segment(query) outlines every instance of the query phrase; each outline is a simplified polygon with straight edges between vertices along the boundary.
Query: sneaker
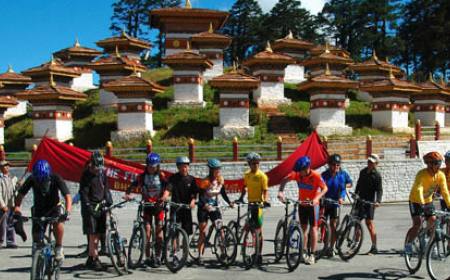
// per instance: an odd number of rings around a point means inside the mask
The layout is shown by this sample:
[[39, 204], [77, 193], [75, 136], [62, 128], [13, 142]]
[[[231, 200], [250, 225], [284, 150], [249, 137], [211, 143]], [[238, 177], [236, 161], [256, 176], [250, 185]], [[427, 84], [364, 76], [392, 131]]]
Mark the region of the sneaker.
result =
[[63, 247], [61, 246], [57, 246], [55, 249], [55, 257], [56, 261], [60, 261], [64, 260], [64, 258]]
[[312, 254], [305, 260], [305, 262], [307, 265], [311, 265], [315, 264], [315, 256], [316, 255]]
[[373, 255], [378, 254], [378, 250], [376, 246], [374, 245], [373, 244], [369, 252], [368, 253], [369, 255]]
[[11, 249], [16, 249], [19, 247], [15, 244], [8, 244], [7, 243], [6, 248]]
[[150, 258], [146, 258], [144, 262], [144, 265], [148, 267], [152, 267], [153, 266], [153, 262]]
[[405, 245], [404, 252], [405, 250], [405, 254], [410, 255], [414, 254], [413, 253], [413, 248], [412, 243], [406, 243]]
[[155, 257], [154, 260], [154, 266], [157, 267], [161, 266], [161, 258], [159, 257]]
[[109, 255], [106, 249], [102, 248], [104, 249], [101, 249], [98, 253], [99, 256], [109, 256]]
[[305, 253], [303, 253], [302, 258], [303, 262], [306, 263], [308, 258], [309, 258], [309, 255]]
[[89, 268], [90, 267], [92, 266], [93, 262], [93, 261], [92, 257], [89, 256], [85, 264], [85, 266]]
[[98, 258], [94, 260], [93, 259], [90, 269], [91, 269], [95, 271], [104, 271], [106, 270], [106, 266], [103, 263], [102, 264]]

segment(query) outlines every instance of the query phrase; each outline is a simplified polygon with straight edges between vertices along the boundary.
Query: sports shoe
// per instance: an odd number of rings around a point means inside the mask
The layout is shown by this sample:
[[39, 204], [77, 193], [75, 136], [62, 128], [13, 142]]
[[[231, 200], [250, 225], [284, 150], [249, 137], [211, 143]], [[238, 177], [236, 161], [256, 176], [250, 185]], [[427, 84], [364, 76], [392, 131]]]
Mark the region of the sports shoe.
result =
[[19, 247], [15, 244], [7, 244], [6, 247], [8, 249], [16, 249]]
[[61, 246], [57, 246], [55, 249], [55, 257], [56, 261], [60, 261], [64, 260], [64, 258], [63, 247]]
[[405, 250], [405, 254], [410, 255], [414, 254], [413, 253], [413, 248], [412, 243], [406, 243], [405, 245], [404, 252]]
[[92, 262], [89, 268], [95, 271], [104, 271], [106, 270], [106, 266], [103, 263], [102, 264], [98, 258], [94, 260], [92, 260]]
[[373, 255], [378, 254], [378, 250], [376, 246], [374, 245], [372, 245], [368, 253], [369, 255]]
[[307, 265], [311, 265], [315, 264], [315, 256], [316, 255], [312, 254], [305, 260], [305, 262]]
[[302, 258], [303, 262], [306, 263], [307, 263], [307, 259], [309, 258], [309, 255], [305, 253], [303, 253]]

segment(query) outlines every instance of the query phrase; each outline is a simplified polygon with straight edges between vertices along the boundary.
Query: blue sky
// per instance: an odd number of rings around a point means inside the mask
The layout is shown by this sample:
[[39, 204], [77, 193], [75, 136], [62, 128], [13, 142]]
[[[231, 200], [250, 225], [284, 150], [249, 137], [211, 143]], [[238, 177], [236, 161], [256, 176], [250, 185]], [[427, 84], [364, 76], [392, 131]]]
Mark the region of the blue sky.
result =
[[[17, 72], [39, 65], [50, 59], [52, 52], [71, 46], [77, 36], [82, 46], [95, 47], [95, 41], [111, 36], [109, 28], [112, 11], [111, 5], [115, 0], [0, 0], [0, 32], [1, 36], [0, 53], [0, 73], [5, 71], [10, 63]], [[235, 0], [191, 0], [194, 7], [228, 10]], [[303, 0], [301, 4], [315, 13], [323, 6], [324, 0]], [[278, 0], [259, 0], [261, 7], [267, 12]]]

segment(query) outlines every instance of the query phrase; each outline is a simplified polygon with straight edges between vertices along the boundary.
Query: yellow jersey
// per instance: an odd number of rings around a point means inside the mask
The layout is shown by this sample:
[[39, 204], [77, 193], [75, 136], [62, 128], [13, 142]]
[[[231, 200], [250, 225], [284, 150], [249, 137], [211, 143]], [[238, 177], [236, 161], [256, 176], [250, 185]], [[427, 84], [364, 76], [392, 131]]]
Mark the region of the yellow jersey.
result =
[[263, 191], [269, 190], [268, 189], [268, 178], [266, 174], [260, 170], [258, 170], [254, 173], [250, 170], [245, 173], [244, 178], [244, 183], [247, 188], [248, 197], [248, 201], [251, 202], [264, 202], [265, 198], [264, 200]]
[[414, 203], [424, 204], [431, 203], [433, 200], [434, 194], [439, 191], [441, 195], [444, 199], [447, 205], [450, 205], [450, 196], [448, 191], [446, 179], [445, 175], [441, 170], [432, 176], [426, 168], [419, 171], [416, 176], [413, 186], [410, 193], [409, 200]]

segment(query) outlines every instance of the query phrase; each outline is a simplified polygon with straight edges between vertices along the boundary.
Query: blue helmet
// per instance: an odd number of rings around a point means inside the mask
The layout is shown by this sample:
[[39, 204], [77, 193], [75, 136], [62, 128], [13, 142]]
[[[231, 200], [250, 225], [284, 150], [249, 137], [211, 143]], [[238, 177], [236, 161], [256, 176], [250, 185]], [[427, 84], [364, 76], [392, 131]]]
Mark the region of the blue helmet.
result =
[[177, 165], [184, 164], [190, 164], [190, 161], [188, 157], [184, 156], [181, 156], [176, 158], [176, 163]]
[[161, 162], [161, 160], [159, 154], [155, 153], [149, 153], [147, 156], [146, 161], [146, 165], [149, 166], [155, 166], [160, 164]]
[[246, 157], [247, 162], [259, 162], [261, 161], [261, 157], [258, 153], [252, 152], [251, 152], [247, 154]]
[[51, 171], [51, 167], [47, 160], [37, 160], [33, 166], [32, 171], [32, 176], [40, 183], [44, 182], [48, 179], [50, 178]]
[[216, 169], [221, 168], [222, 164], [221, 163], [218, 159], [212, 158], [213, 159], [208, 159], [207, 164], [208, 167], [212, 169]]
[[304, 157], [300, 157], [296, 162], [293, 168], [293, 170], [297, 172], [305, 169], [311, 166], [311, 161], [309, 157], [307, 156], [302, 156]]
[[446, 161], [450, 160], [450, 151], [447, 151], [444, 156], [444, 157]]

